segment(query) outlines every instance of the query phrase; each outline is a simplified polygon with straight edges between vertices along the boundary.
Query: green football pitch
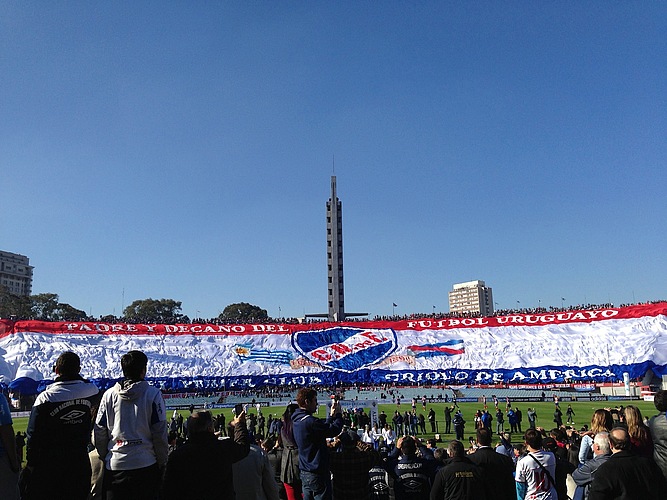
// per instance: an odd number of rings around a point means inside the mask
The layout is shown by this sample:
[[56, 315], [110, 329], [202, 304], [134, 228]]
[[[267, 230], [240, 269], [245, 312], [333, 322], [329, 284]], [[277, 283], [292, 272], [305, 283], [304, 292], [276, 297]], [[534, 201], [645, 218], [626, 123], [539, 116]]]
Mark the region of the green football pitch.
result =
[[[570, 403], [575, 413], [573, 427], [579, 429], [585, 424], [589, 425], [593, 412], [600, 408], [613, 408], [625, 404], [631, 404], [637, 406], [644, 417], [650, 417], [658, 413], [652, 402], [638, 401], [597, 401], [583, 402], [579, 401]], [[549, 430], [555, 426], [553, 420], [554, 404], [550, 402], [513, 402], [512, 407], [521, 409], [523, 415], [522, 430], [528, 429], [527, 410], [530, 407], [535, 409], [537, 413], [537, 426]], [[427, 410], [423, 411], [420, 401], [417, 407], [417, 412], [426, 414], [431, 407], [435, 410], [438, 430], [442, 440], [446, 442], [454, 438], [454, 434], [445, 434], [444, 413], [445, 403], [427, 403]], [[466, 421], [465, 430], [465, 439], [475, 435], [474, 422], [474, 413], [479, 409], [483, 409], [482, 403], [458, 403]], [[378, 411], [383, 411], [387, 414], [389, 422], [397, 408], [396, 404], [378, 404]], [[14, 418], [14, 428], [15, 432], [26, 430], [28, 417]], [[262, 408], [265, 416], [270, 413], [276, 416], [280, 416], [285, 408], [280, 406]], [[426, 425], [427, 433], [417, 437], [424, 439], [434, 437], [434, 433], [430, 432], [431, 428], [430, 424], [427, 420]], [[231, 408], [215, 409], [211, 412], [217, 414], [224, 411], [228, 415], [227, 422], [232, 419]], [[322, 417], [326, 416], [326, 406], [321, 404], [316, 415]], [[565, 413], [568, 403], [564, 402], [560, 405], [563, 412], [563, 420], [567, 419]], [[403, 403], [398, 409], [402, 412], [411, 409], [410, 405]], [[488, 406], [490, 414], [495, 417], [495, 410], [492, 404]], [[514, 436], [512, 440], [516, 442], [522, 442], [520, 437]], [[496, 431], [496, 424], [495, 419], [492, 424], [492, 431]], [[509, 431], [509, 424], [505, 418], [505, 429]], [[187, 416], [187, 409], [180, 412]], [[505, 408], [503, 403], [500, 408]]]

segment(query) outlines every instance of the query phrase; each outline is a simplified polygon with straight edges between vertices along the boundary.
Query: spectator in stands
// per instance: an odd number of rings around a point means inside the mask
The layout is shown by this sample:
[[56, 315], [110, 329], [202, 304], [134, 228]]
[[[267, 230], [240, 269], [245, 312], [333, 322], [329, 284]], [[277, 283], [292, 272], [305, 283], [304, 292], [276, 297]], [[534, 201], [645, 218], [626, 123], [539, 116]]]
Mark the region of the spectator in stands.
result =
[[518, 461], [515, 475], [517, 500], [531, 499], [550, 500], [557, 500], [557, 493], [555, 487], [556, 460], [553, 453], [542, 450], [542, 434], [534, 429], [528, 429], [524, 435], [525, 444], [528, 454]]
[[511, 433], [505, 433], [500, 435], [499, 434], [500, 442], [495, 448], [495, 452], [499, 454], [504, 455], [513, 460], [513, 463], [515, 463], [514, 456], [514, 446], [511, 441]]
[[16, 451], [16, 444], [9, 403], [4, 393], [0, 393], [0, 498], [8, 500], [16, 500], [19, 498], [18, 483], [18, 476], [20, 465]]
[[158, 493], [161, 479], [160, 469], [166, 465], [168, 454], [167, 426], [165, 405], [160, 391], [145, 381], [148, 359], [144, 352], [133, 350], [122, 356], [121, 363], [124, 378], [104, 393], [97, 415], [94, 432], [95, 445], [101, 459], [105, 461], [105, 469], [103, 482], [106, 500], [144, 500], [156, 498]]
[[554, 478], [557, 495], [558, 500], [568, 500], [567, 489], [567, 478], [576, 468], [576, 466], [570, 463], [563, 455], [566, 457], [566, 453], [562, 453], [562, 451], [566, 451], [565, 448], [560, 448], [555, 438], [551, 437], [543, 438], [543, 450], [552, 452], [554, 454], [556, 461]]
[[567, 442], [567, 435], [565, 431], [561, 428], [553, 428], [549, 433], [549, 437], [555, 441], [556, 447], [555, 449], [550, 449], [557, 457], [564, 461], [568, 461]]
[[654, 452], [653, 456], [655, 461], [662, 471], [665, 478], [667, 478], [667, 391], [662, 390], [655, 392], [654, 399], [654, 407], [658, 410], [659, 414], [651, 418], [649, 422], [649, 426], [654, 446]]
[[372, 445], [359, 440], [357, 434], [353, 431], [344, 431], [332, 442], [330, 461], [333, 489], [333, 498], [338, 499], [368, 500], [369, 496], [369, 473], [374, 464], [378, 461], [375, 457], [375, 452]]
[[261, 447], [254, 443], [249, 445], [249, 453], [243, 458], [232, 465], [235, 495], [236, 500], [279, 500], [279, 492], [274, 477], [274, 472], [269, 462], [268, 456], [264, 453]]
[[478, 446], [475, 452], [469, 455], [470, 460], [482, 470], [482, 477], [484, 481], [485, 495], [487, 499], [504, 500], [516, 500], [515, 484], [513, 476], [515, 466], [512, 458], [496, 452], [491, 446], [492, 442], [491, 433], [486, 429], [477, 429], [476, 438]]
[[297, 404], [292, 403], [287, 406], [282, 418], [283, 424], [280, 433], [280, 441], [282, 444], [282, 454], [281, 461], [280, 478], [284, 485], [288, 500], [297, 500], [302, 498], [301, 484], [299, 466], [299, 454], [293, 432], [292, 416], [294, 411], [299, 408]]
[[211, 413], [206, 410], [196, 410], [188, 419], [189, 439], [185, 444], [172, 452], [169, 456], [164, 475], [161, 500], [180, 500], [184, 498], [234, 498], [235, 492], [232, 464], [246, 457], [249, 452], [249, 441], [245, 418], [245, 412], [241, 412], [230, 424], [234, 438], [219, 440], [214, 431], [214, 423]]
[[633, 451], [635, 454], [649, 458], [653, 458], [654, 447], [653, 442], [649, 428], [644, 424], [641, 412], [635, 405], [629, 405], [624, 408], [624, 421], [627, 426], [628, 433], [633, 447]]
[[610, 437], [612, 455], [606, 462], [599, 466], [593, 478], [589, 492], [589, 500], [606, 500], [612, 498], [646, 500], [664, 500], [667, 489], [667, 481], [654, 461], [645, 457], [638, 456], [633, 453], [629, 435], [625, 429], [620, 426], [611, 430]]
[[[448, 450], [449, 460], [445, 466], [439, 470], [435, 477], [430, 495], [430, 500], [484, 500], [488, 498], [484, 487], [482, 470], [467, 457], [462, 442], [454, 440], [449, 443]], [[489, 498], [499, 498], [495, 495]], [[478, 429], [478, 431], [483, 430], [489, 429]]]
[[67, 351], [58, 356], [53, 370], [57, 376], [55, 382], [47, 387], [37, 398], [31, 412], [27, 430], [27, 465], [21, 481], [22, 499], [41, 499], [86, 500], [90, 492], [91, 484], [91, 466], [88, 454], [88, 446], [91, 442], [91, 434], [93, 419], [93, 412], [99, 401], [98, 390], [96, 386], [80, 376], [80, 358], [76, 353]]
[[277, 487], [280, 500], [287, 500], [287, 494], [283, 483], [280, 478], [281, 470], [281, 463], [283, 450], [280, 445], [279, 440], [274, 437], [268, 437], [263, 440], [261, 446], [263, 451], [266, 453], [274, 475], [274, 480]]
[[599, 467], [611, 457], [611, 451], [609, 437], [609, 432], [600, 432], [595, 435], [592, 447], [594, 458], [588, 461], [580, 467], [572, 472], [572, 477], [577, 486], [577, 491], [575, 494], [575, 498], [586, 500], [594, 474]]
[[599, 409], [594, 412], [592, 417], [590, 430], [584, 433], [580, 444], [579, 457], [579, 462], [582, 464], [593, 458], [592, 446], [593, 440], [593, 436], [600, 432], [609, 432], [613, 425], [613, 421], [611, 413], [605, 409]]
[[340, 404], [339, 400], [332, 400], [331, 405], [330, 415], [326, 420], [314, 417], [313, 413], [317, 410], [317, 392], [311, 388], [301, 388], [297, 394], [297, 403], [299, 407], [295, 411], [292, 417], [294, 437], [298, 448], [300, 473], [304, 500], [332, 500], [332, 488], [329, 464], [329, 454], [326, 439], [337, 436], [341, 432], [343, 425], [341, 414]]
[[435, 460], [427, 460], [417, 456], [417, 443], [411, 436], [405, 436], [397, 441], [398, 458], [394, 457], [387, 463], [388, 470], [393, 486], [395, 496], [395, 500], [426, 500], [429, 498], [434, 471], [437, 464]]

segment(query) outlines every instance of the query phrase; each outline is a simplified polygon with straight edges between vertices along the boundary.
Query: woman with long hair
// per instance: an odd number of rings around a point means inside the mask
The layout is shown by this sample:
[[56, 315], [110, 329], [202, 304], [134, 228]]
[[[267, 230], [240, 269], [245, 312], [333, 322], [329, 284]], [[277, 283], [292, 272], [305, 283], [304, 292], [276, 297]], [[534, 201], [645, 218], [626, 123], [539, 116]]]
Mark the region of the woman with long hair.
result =
[[583, 435], [581, 440], [578, 459], [581, 464], [593, 458], [592, 446], [594, 435], [601, 431], [609, 432], [613, 426], [613, 417], [609, 411], [605, 409], [599, 409], [594, 412], [592, 417], [590, 430]]
[[294, 403], [290, 403], [283, 414], [283, 424], [280, 435], [283, 448], [281, 463], [280, 479], [284, 485], [288, 500], [302, 500], [303, 496], [301, 486], [298, 449], [293, 434], [293, 430], [292, 415], [299, 406]]
[[635, 405], [627, 405], [624, 410], [624, 419], [628, 429], [628, 433], [635, 453], [641, 456], [652, 458], [654, 449], [652, 437], [649, 428], [644, 424], [640, 410]]

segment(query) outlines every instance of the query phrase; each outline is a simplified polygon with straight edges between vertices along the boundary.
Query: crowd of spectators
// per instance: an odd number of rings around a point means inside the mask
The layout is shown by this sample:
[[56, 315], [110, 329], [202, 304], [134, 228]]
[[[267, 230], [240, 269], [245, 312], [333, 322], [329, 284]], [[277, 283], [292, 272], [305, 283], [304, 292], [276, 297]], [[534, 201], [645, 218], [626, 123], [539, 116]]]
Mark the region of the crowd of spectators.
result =
[[[190, 318], [186, 315], [177, 315], [175, 316], [162, 318], [161, 324], [210, 324], [214, 325], [237, 324], [315, 324], [329, 321], [324, 318], [302, 317], [304, 318], [290, 317], [273, 318], [269, 317], [251, 317], [240, 320], [224, 319], [220, 317], [206, 318]], [[477, 312], [464, 312], [448, 313], [435, 311], [431, 313], [416, 313], [397, 315], [383, 315], [352, 317], [345, 318], [345, 322], [389, 321], [405, 321], [425, 319], [432, 319], [436, 320], [462, 318], [476, 318], [485, 316]], [[566, 312], [584, 310], [593, 310], [617, 307], [610, 303], [599, 304], [583, 303], [564, 307], [509, 308], [495, 310], [491, 317], [495, 317], [516, 314], [537, 314]], [[78, 318], [79, 321], [92, 321], [110, 323], [143, 324], [150, 324], [155, 323], [154, 318], [148, 317], [143, 318], [139, 317], [129, 318], [113, 315], [104, 315], [102, 316], [89, 316]], [[657, 304], [665, 301], [659, 300], [635, 304], [622, 304], [618, 307], [624, 307], [643, 304]], [[12, 317], [11, 320], [34, 319], [34, 318]]]
[[[78, 423], [77, 434], [57, 433], [54, 441], [38, 438], [38, 430], [50, 431], [55, 407], [65, 415], [75, 404], [82, 405], [80, 390], [89, 388], [78, 375], [78, 358], [68, 365], [56, 362], [58, 380], [34, 408], [27, 438], [28, 464], [22, 476], [23, 499], [42, 498], [37, 486], [48, 488], [49, 498], [89, 499], [130, 498], [125, 487], [139, 479], [143, 498], [166, 500], [195, 494], [202, 499], [221, 494], [239, 499], [290, 500], [302, 498], [384, 500], [526, 499], [538, 493], [543, 500], [623, 498], [649, 500], [663, 497], [667, 482], [667, 390], [655, 394], [655, 406], [660, 414], [648, 420], [636, 406], [597, 409], [589, 415], [577, 415], [554, 399], [553, 415], [542, 415], [539, 421], [531, 408], [527, 408], [527, 429], [522, 429], [521, 411], [508, 399], [491, 398], [473, 415], [463, 416], [454, 399], [445, 409], [446, 426], [440, 430], [432, 407], [425, 418], [429, 401], [426, 396], [405, 401], [412, 408], [399, 411], [401, 388], [394, 385], [337, 384], [318, 388], [322, 400], [331, 401], [326, 420], [315, 417], [318, 402], [314, 388], [300, 388], [281, 416], [269, 413], [258, 402], [215, 413], [193, 408], [166, 413], [163, 399], [145, 383], [146, 359], [135, 350], [123, 357], [124, 379], [101, 396], [100, 410]], [[398, 406], [393, 416], [380, 412], [375, 418], [361, 408], [342, 408], [339, 403], [351, 389], [384, 395]], [[14, 500], [10, 482], [18, 481], [19, 449], [2, 440], [0, 447], [0, 490]], [[291, 393], [285, 388], [266, 387], [252, 391], [229, 391], [220, 396], [242, 395], [259, 399]], [[90, 492], [59, 494], [57, 489], [90, 482]], [[143, 402], [145, 413], [126, 412], [123, 405], [137, 406], [133, 391]], [[464, 442], [465, 418], [476, 434]], [[78, 449], [89, 451], [90, 464], [82, 465]], [[12, 432], [10, 418], [0, 422], [7, 434]], [[75, 468], [86, 476], [75, 481]], [[134, 446], [138, 435], [143, 442], [140, 449]], [[553, 417], [553, 426], [539, 426]], [[45, 460], [50, 452], [60, 458]], [[137, 418], [146, 418], [146, 424], [139, 424]], [[43, 475], [52, 468], [57, 474]], [[61, 426], [60, 413], [54, 422]], [[91, 426], [96, 430], [91, 442]]]

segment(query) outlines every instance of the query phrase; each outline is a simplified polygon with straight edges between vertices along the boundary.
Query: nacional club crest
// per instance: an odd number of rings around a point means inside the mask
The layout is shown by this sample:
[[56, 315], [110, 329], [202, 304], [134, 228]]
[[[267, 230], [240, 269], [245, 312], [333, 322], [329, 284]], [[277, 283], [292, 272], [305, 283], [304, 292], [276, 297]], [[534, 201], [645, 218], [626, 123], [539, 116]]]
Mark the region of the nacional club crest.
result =
[[364, 329], [348, 327], [338, 327], [330, 329], [296, 332], [292, 335], [292, 344], [296, 351], [312, 362], [324, 368], [348, 373], [378, 363], [392, 353], [397, 347], [397, 339], [395, 331], [391, 329]]

